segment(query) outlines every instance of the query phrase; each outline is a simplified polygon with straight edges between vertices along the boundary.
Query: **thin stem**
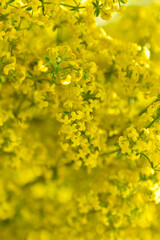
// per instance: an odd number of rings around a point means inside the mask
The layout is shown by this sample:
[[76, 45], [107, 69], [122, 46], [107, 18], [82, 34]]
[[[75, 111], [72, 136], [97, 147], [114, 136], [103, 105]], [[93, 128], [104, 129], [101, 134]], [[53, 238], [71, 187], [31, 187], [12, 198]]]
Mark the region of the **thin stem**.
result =
[[18, 25], [17, 30], [20, 30], [20, 26], [22, 22], [22, 17], [21, 17]]
[[66, 4], [60, 3], [60, 5], [64, 6], [75, 9], [75, 10], [81, 8], [86, 8], [83, 6], [74, 6]]
[[160, 115], [159, 115], [146, 127], [149, 128], [160, 118]]
[[154, 103], [160, 100], [159, 99], [158, 97], [156, 100], [155, 100], [151, 103], [143, 110], [137, 115], [140, 116], [147, 111], [148, 108]]
[[125, 200], [126, 200], [136, 192], [142, 184], [143, 182], [143, 181], [139, 183], [137, 187], [132, 190], [126, 197]]
[[153, 162], [150, 160], [148, 156], [143, 153], [140, 154], [145, 157], [148, 161], [150, 164], [152, 169], [153, 168], [154, 170]]
[[42, 5], [42, 13], [45, 17], [45, 13], [44, 10], [45, 12], [44, 4], [44, 0], [40, 0]]
[[8, 4], [8, 5], [17, 9], [19, 8], [11, 4]]
[[[158, 116], [145, 128], [150, 128], [152, 125], [153, 127], [153, 125], [156, 121], [160, 119], [160, 115], [156, 115]], [[140, 137], [144, 132], [144, 130], [142, 130], [139, 135]]]
[[[143, 110], [136, 116], [138, 117], [142, 115], [142, 114], [146, 112], [149, 107], [154, 103], [160, 100], [159, 99], [158, 97], [156, 100], [155, 100], [151, 103]], [[124, 130], [126, 129], [124, 127], [119, 134], [115, 136], [114, 137], [118, 136], [116, 137], [118, 137], [122, 135]], [[143, 132], [140, 132], [140, 137], [141, 135], [141, 134], [145, 131], [141, 131]], [[109, 139], [112, 139], [113, 137], [109, 137]]]
[[100, 156], [103, 156], [112, 154], [120, 151], [121, 149], [120, 147], [119, 149], [113, 150], [113, 151], [100, 154]]

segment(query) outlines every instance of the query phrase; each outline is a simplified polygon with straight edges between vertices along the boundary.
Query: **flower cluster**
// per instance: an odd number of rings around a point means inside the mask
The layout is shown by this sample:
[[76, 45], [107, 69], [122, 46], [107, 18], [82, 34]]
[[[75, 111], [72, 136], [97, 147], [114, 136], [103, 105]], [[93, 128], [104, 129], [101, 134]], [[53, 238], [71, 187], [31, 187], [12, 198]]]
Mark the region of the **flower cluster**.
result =
[[[159, 4], [146, 7], [131, 6], [124, 12], [127, 0], [54, 0], [2, 0], [0, 4], [0, 231], [0, 239], [35, 240], [61, 240], [65, 238], [75, 240], [120, 240], [124, 239], [129, 240], [159, 240], [160, 232], [159, 226], [160, 212], [160, 103], [159, 39], [160, 27]], [[100, 19], [109, 20], [114, 12], [122, 12], [123, 16], [116, 21], [107, 22], [103, 28], [96, 25]]]

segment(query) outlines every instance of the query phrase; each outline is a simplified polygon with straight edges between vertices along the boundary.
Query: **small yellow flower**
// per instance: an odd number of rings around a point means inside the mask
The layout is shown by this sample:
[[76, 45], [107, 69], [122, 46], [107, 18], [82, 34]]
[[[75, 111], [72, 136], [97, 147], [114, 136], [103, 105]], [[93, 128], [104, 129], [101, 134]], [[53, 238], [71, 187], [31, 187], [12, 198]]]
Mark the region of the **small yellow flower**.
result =
[[38, 67], [39, 71], [43, 72], [47, 72], [48, 71], [48, 67], [45, 66], [42, 60], [41, 59], [38, 63]]

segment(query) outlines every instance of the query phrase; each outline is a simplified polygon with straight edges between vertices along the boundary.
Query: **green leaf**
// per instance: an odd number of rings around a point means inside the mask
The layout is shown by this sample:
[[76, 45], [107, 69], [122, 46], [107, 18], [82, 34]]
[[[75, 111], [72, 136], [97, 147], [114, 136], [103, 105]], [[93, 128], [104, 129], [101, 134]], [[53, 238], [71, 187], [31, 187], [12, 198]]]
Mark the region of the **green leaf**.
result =
[[54, 71], [54, 76], [56, 76], [58, 74], [59, 70], [59, 68], [56, 68], [55, 73]]
[[160, 108], [157, 109], [157, 114], [160, 114]]
[[29, 71], [26, 72], [31, 76], [33, 76], [33, 74]]
[[7, 3], [9, 4], [13, 3], [15, 0], [11, 0]]
[[120, 144], [116, 143], [114, 145], [119, 147], [119, 145]]
[[44, 59], [47, 61], [49, 61], [49, 58], [45, 56], [44, 55]]
[[97, 18], [99, 15], [99, 11], [100, 13], [99, 9], [96, 9], [94, 13], [96, 16]]
[[26, 7], [26, 11], [31, 11], [32, 9], [32, 7], [28, 7], [27, 9]]
[[93, 4], [96, 9], [97, 7], [97, 6], [95, 2], [92, 2], [92, 4]]
[[2, 83], [2, 78], [0, 76], [0, 83]]
[[117, 154], [116, 156], [118, 157], [121, 153], [121, 149], [120, 149]]
[[120, 0], [121, 3], [125, 4], [125, 1], [124, 0]]
[[139, 216], [140, 215], [138, 211], [138, 208], [134, 208], [136, 209], [131, 210], [131, 214], [136, 217], [137, 216]]
[[68, 115], [70, 114], [70, 112], [66, 111], [63, 112]]

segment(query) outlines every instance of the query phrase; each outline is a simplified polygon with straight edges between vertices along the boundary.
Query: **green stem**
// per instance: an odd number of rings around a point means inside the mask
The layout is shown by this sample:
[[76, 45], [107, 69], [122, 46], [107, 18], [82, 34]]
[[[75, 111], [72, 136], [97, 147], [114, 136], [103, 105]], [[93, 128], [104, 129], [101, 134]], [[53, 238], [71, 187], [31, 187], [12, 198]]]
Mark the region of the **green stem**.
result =
[[154, 103], [160, 100], [159, 99], [158, 97], [156, 100], [155, 100], [151, 103], [143, 110], [137, 115], [140, 116], [147, 111], [148, 108]]
[[81, 8], [81, 9], [86, 7], [83, 6], [79, 7], [81, 6], [74, 6], [66, 4], [60, 3], [60, 5], [64, 6], [75, 9], [76, 11], [76, 9], [80, 9]]
[[40, 0], [42, 4], [42, 12], [45, 17], [44, 9], [45, 11], [44, 6], [44, 0]]
[[8, 5], [17, 9], [19, 8], [11, 4], [8, 4]]
[[[160, 119], [160, 115], [156, 115], [158, 116], [145, 128], [150, 128], [152, 125], [153, 127], [153, 125], [156, 121]], [[144, 132], [144, 130], [142, 130], [139, 135], [140, 137]]]
[[104, 156], [112, 154], [120, 151], [121, 149], [120, 147], [119, 149], [113, 150], [113, 151], [100, 154], [100, 156]]
[[139, 183], [137, 187], [132, 190], [126, 197], [125, 200], [126, 200], [136, 192], [142, 184], [143, 182], [143, 181]]
[[159, 115], [146, 127], [149, 128], [150, 128], [156, 121], [160, 119], [160, 115]]
[[140, 154], [145, 157], [148, 161], [150, 164], [152, 169], [153, 168], [154, 170], [153, 162], [150, 160], [148, 156], [143, 153]]

